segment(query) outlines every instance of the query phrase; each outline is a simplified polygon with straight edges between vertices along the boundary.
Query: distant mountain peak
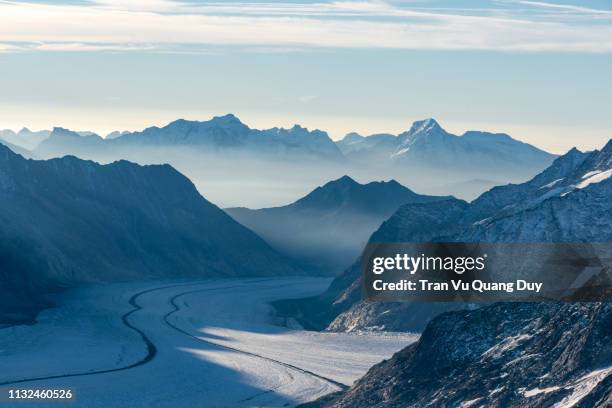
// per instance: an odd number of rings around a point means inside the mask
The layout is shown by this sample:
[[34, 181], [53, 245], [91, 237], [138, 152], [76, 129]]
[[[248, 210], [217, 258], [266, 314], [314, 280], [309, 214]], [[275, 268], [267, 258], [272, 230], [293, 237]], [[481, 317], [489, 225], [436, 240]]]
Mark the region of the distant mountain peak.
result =
[[408, 132], [410, 134], [419, 134], [423, 133], [425, 134], [429, 133], [433, 131], [438, 131], [443, 130], [442, 128], [436, 120], [432, 118], [427, 118], [427, 119], [416, 121], [414, 122]]
[[383, 183], [394, 186], [397, 186], [404, 187], [404, 186], [394, 179], [390, 179], [389, 181], [383, 181]]
[[350, 132], [343, 137], [342, 141], [347, 142], [360, 141], [364, 139], [364, 136], [363, 136], [356, 132]]
[[330, 181], [320, 188], [328, 188], [336, 186], [357, 186], [361, 188], [365, 189], [369, 187], [379, 185], [377, 186], [398, 187], [404, 190], [409, 190], [404, 186], [400, 184], [400, 183], [393, 179], [386, 181], [373, 181], [366, 184], [361, 184], [351, 177], [347, 175], [343, 175], [343, 176], [337, 179]]
[[[19, 153], [25, 157], [32, 157], [25, 153], [27, 151], [31, 152], [44, 140], [49, 136], [51, 132], [47, 130], [33, 131], [24, 126], [22, 129], [16, 132], [10, 129], [0, 130], [0, 139], [10, 144], [11, 149], [15, 151], [19, 150]], [[26, 149], [22, 151], [18, 149]]]
[[291, 134], [303, 136], [313, 136], [329, 138], [327, 132], [317, 129], [310, 130], [306, 127], [302, 126], [298, 124], [295, 124], [287, 131]]
[[51, 136], [66, 136], [78, 138], [82, 137], [77, 132], [61, 127], [53, 127], [52, 133]]
[[364, 184], [359, 183], [348, 175], [344, 175], [317, 188], [307, 195], [296, 201], [293, 205], [300, 207], [335, 208], [346, 205], [361, 211], [372, 211], [373, 208], [386, 209], [392, 206], [394, 211], [402, 202], [432, 201], [440, 199], [440, 197], [418, 195], [411, 190], [394, 180], [386, 181], [374, 181]]
[[593, 165], [593, 170], [609, 170], [612, 166], [612, 139], [610, 139], [602, 149], [598, 151], [596, 151]]
[[235, 124], [244, 125], [244, 123], [235, 115], [231, 113], [230, 113], [220, 116], [215, 116], [209, 121], [214, 122], [229, 124]]
[[571, 149], [566, 153], [556, 158], [553, 162], [553, 164], [559, 162], [573, 161], [577, 159], [577, 158], [582, 159], [585, 155], [586, 154], [582, 152], [575, 147]]
[[319, 186], [293, 203], [280, 207], [252, 210], [236, 208], [226, 210], [239, 222], [257, 232], [273, 246], [319, 271], [327, 273], [339, 272], [357, 257], [369, 235], [386, 219], [394, 213], [402, 204], [437, 201], [447, 198], [420, 195], [394, 181], [375, 181], [364, 184], [359, 183], [349, 176], [345, 175]]
[[439, 123], [433, 118], [426, 118], [426, 119], [419, 121], [422, 122], [423, 126], [429, 127], [433, 127], [435, 126], [440, 127]]
[[347, 175], [345, 175], [337, 179], [332, 180], [317, 188], [307, 195], [296, 201], [296, 203], [309, 203], [311, 204], [319, 200], [321, 194], [326, 195], [337, 195], [335, 194], [343, 195], [351, 191], [356, 187], [359, 188], [364, 186]]
[[601, 150], [601, 152], [606, 152], [604, 153], [608, 154], [612, 155], [612, 137]]
[[129, 131], [115, 131], [108, 133], [104, 138], [109, 140], [111, 139], [115, 139], [120, 137], [132, 133]]
[[351, 184], [349, 185], [360, 184], [354, 180], [354, 179], [347, 175], [343, 175], [343, 176], [335, 180], [333, 180], [327, 183], [326, 186], [328, 185], [337, 184], [345, 184], [343, 185]]
[[423, 141], [431, 139], [433, 136], [437, 136], [436, 139], [440, 137], [452, 136], [443, 129], [436, 120], [432, 118], [422, 120], [416, 121], [415, 120], [409, 130], [397, 136], [401, 142], [400, 143], [400, 150], [398, 153], [409, 148], [413, 143], [419, 140]]
[[450, 138], [456, 138], [456, 136], [449, 134], [440, 126], [436, 120], [432, 118], [426, 119], [414, 122], [409, 130], [399, 135], [398, 136], [399, 145], [397, 151], [391, 155], [395, 158], [401, 157], [408, 153], [414, 145], [419, 144], [423, 145], [438, 144], [444, 140]]
[[181, 118], [169, 123], [165, 128], [205, 128], [209, 127], [234, 128], [248, 128], [248, 126], [241, 122], [239, 118], [230, 113], [225, 115], [212, 117], [210, 120], [204, 121], [189, 120], [187, 119]]

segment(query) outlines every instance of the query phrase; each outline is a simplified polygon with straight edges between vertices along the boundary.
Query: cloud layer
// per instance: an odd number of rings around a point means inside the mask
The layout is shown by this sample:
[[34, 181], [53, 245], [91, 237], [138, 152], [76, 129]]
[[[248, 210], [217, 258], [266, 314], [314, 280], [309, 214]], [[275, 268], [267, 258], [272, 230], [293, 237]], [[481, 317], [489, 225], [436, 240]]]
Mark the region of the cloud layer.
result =
[[0, 1], [0, 52], [41, 51], [117, 51], [198, 52], [212, 46], [276, 47], [280, 49], [311, 48], [366, 48], [521, 51], [528, 52], [573, 52], [612, 53], [612, 13], [608, 11], [534, 1], [502, 2], [508, 6], [483, 9], [416, 8], [411, 2], [403, 5], [374, 1], [343, 1], [301, 4], [291, 3], [186, 3], [169, 0], [97, 0], [85, 3], [57, 5]]

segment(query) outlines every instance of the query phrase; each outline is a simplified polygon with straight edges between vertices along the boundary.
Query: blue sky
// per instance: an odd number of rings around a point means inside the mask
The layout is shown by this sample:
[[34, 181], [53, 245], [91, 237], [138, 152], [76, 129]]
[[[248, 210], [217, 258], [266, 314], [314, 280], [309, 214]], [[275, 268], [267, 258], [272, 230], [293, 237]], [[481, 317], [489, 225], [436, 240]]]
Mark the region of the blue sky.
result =
[[468, 129], [502, 131], [557, 153], [576, 145], [582, 149], [596, 148], [612, 137], [612, 1], [370, 1], [300, 2], [124, 0], [20, 2], [0, 1], [0, 128], [46, 128], [56, 125], [105, 133], [117, 129], [133, 130], [183, 117], [202, 120], [232, 111], [253, 127], [289, 126], [295, 123], [328, 131], [334, 139], [349, 131], [397, 133], [407, 128], [413, 120], [433, 116], [447, 129], [459, 134]]

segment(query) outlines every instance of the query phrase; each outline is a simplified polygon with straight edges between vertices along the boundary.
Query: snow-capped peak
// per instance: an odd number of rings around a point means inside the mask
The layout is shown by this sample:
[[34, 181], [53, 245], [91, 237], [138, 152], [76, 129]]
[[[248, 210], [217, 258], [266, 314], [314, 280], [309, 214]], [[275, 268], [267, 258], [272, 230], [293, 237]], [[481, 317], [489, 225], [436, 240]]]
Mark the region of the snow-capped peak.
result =
[[392, 159], [406, 154], [416, 142], [423, 142], [427, 144], [432, 143], [437, 143], [436, 140], [450, 136], [450, 135], [445, 132], [435, 119], [431, 118], [414, 122], [408, 131], [398, 135], [398, 139], [400, 142], [399, 146], [396, 152], [391, 155]]
[[442, 130], [441, 126], [438, 123], [435, 119], [431, 118], [426, 119], [414, 122], [408, 132], [408, 134], [414, 135], [419, 134], [426, 134], [436, 130]]

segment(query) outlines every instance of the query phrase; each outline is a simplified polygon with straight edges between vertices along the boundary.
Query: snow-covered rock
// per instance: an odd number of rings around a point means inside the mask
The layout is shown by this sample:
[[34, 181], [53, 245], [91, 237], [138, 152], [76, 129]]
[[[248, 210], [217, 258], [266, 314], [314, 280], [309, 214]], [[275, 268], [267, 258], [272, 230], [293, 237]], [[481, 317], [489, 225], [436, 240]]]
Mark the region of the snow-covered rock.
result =
[[554, 156], [533, 146], [514, 139], [507, 134], [476, 131], [468, 131], [459, 136], [450, 133], [443, 129], [434, 118], [414, 122], [409, 130], [396, 136], [388, 134], [377, 134], [365, 137], [352, 132], [337, 143], [344, 154], [351, 160], [372, 165], [386, 162], [390, 165], [404, 167], [413, 171], [430, 171], [451, 170], [456, 173], [465, 173], [477, 177], [482, 174], [501, 180], [508, 179], [509, 175], [519, 180], [527, 178], [540, 171], [550, 164]]
[[[420, 407], [425, 406], [592, 407], [610, 407], [612, 399], [612, 303], [498, 303], [473, 310], [462, 310], [441, 314], [428, 324], [419, 341], [374, 367], [350, 389], [321, 399], [304, 407]], [[612, 167], [612, 140], [600, 151], [581, 153], [575, 150], [560, 158], [548, 169], [527, 183], [495, 188], [469, 205], [465, 204], [456, 215], [433, 231], [431, 238], [455, 241], [502, 242], [612, 242], [612, 179], [606, 176]], [[383, 322], [394, 327], [412, 316], [407, 313], [412, 304], [364, 303], [358, 302], [335, 319], [348, 321], [352, 330], [359, 326], [377, 327]], [[422, 237], [409, 218], [420, 213], [403, 206], [379, 231], [397, 229], [398, 240], [418, 240]], [[345, 300], [357, 281], [343, 285], [332, 284], [336, 301]]]
[[[496, 242], [612, 242], [612, 178], [605, 177], [612, 168], [612, 140], [603, 149], [585, 153], [573, 149], [553, 162], [551, 166], [526, 183], [496, 187], [485, 193], [471, 203], [458, 200], [424, 204], [408, 204], [401, 207], [369, 238], [373, 242], [415, 242], [438, 241]], [[302, 318], [309, 321], [318, 321], [320, 326], [329, 323], [328, 329], [335, 331], [363, 330], [370, 328], [415, 331], [421, 330], [430, 318], [442, 310], [432, 303], [431, 313], [426, 313], [421, 305], [413, 303], [390, 303], [385, 306], [361, 302], [360, 265], [358, 260], [340, 276], [336, 280], [324, 294], [313, 300]], [[413, 134], [418, 134], [419, 129], [428, 129], [432, 124], [419, 124]], [[418, 310], [422, 319], [414, 319], [412, 310]], [[580, 187], [585, 180], [597, 181]], [[386, 314], [377, 313], [384, 309]]]
[[350, 389], [302, 406], [306, 408], [323, 407], [353, 408], [364, 407], [423, 407], [494, 406], [530, 408], [543, 407], [581, 407], [600, 408], [609, 407], [612, 402], [612, 356], [610, 348], [612, 341], [612, 303], [498, 303], [477, 310], [446, 313], [436, 318], [429, 324], [417, 343], [407, 347], [388, 360], [376, 365]]

